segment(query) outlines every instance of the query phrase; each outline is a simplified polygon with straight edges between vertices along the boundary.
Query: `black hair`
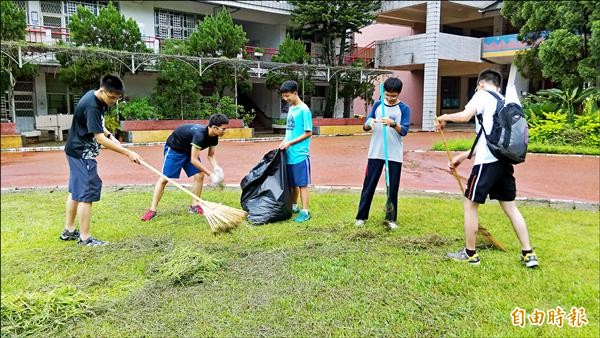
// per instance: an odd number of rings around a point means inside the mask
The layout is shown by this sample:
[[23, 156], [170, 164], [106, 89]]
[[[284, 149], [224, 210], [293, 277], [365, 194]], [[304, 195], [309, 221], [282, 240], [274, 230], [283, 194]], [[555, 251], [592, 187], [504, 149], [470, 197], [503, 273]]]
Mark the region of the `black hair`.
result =
[[292, 80], [288, 80], [288, 81], [283, 82], [279, 89], [280, 93], [290, 93], [297, 92], [298, 90], [298, 86], [297, 82]]
[[482, 71], [481, 71], [478, 76], [478, 82], [482, 81], [489, 82], [493, 83], [496, 87], [500, 88], [502, 84], [502, 76], [498, 71], [491, 69], [486, 69]]
[[106, 74], [101, 78], [100, 83], [100, 87], [102, 87], [105, 89], [110, 92], [114, 92], [116, 93], [123, 94], [125, 90], [123, 82], [119, 77], [114, 75], [108, 74]]
[[384, 83], [384, 90], [391, 93], [401, 93], [403, 87], [403, 83], [400, 79], [393, 77], [389, 77], [391, 78], [386, 79]]
[[212, 114], [209, 119], [208, 124], [209, 127], [213, 126], [217, 126], [220, 127], [221, 125], [228, 124], [229, 122], [229, 120], [225, 115], [221, 114]]

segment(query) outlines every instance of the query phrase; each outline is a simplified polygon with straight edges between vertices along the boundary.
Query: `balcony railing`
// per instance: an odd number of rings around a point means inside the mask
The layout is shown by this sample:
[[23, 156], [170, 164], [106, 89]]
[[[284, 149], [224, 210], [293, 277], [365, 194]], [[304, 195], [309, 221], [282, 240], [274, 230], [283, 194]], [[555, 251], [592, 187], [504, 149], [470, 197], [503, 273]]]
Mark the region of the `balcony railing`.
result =
[[[69, 29], [65, 27], [59, 27], [35, 25], [28, 25], [26, 29], [26, 42], [41, 43], [49, 45], [53, 45], [60, 41], [64, 43], [70, 43], [70, 38]], [[155, 53], [159, 53], [160, 39], [152, 36], [142, 36], [142, 40], [147, 48], [149, 48]]]

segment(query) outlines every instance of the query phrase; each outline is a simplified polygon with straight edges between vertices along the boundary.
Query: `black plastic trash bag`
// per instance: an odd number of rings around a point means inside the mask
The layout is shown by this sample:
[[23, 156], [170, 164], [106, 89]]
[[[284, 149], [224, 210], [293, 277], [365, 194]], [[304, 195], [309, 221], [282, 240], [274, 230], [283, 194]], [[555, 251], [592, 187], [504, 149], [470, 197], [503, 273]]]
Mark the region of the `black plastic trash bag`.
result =
[[242, 207], [248, 214], [248, 220], [253, 224], [257, 225], [289, 219], [292, 215], [292, 210], [291, 195], [288, 182], [286, 165], [287, 161], [285, 152], [277, 149], [268, 152], [256, 166], [245, 176], [241, 182], [242, 193], [241, 196], [241, 203]]

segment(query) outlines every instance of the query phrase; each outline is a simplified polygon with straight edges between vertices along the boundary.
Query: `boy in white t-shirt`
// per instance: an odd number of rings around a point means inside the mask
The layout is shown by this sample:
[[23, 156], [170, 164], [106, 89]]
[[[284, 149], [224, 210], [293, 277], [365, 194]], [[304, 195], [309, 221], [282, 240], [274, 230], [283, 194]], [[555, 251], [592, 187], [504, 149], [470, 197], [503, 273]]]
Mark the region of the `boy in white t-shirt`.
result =
[[[515, 203], [516, 187], [513, 165], [500, 161], [492, 155], [487, 145], [485, 136], [489, 135], [492, 129], [494, 112], [502, 107], [502, 103], [493, 94], [504, 100], [499, 91], [502, 80], [501, 74], [494, 70], [488, 69], [480, 73], [478, 79], [478, 88], [472, 99], [468, 102], [463, 111], [452, 114], [445, 114], [438, 117], [437, 129], [443, 129], [447, 122], [468, 122], [475, 114], [482, 115], [484, 134], [479, 139], [474, 151], [475, 158], [471, 174], [468, 180], [465, 192], [464, 207], [464, 222], [466, 241], [465, 248], [453, 253], [448, 253], [445, 257], [475, 265], [480, 263], [480, 258], [476, 251], [476, 238], [478, 227], [478, 206], [484, 203], [488, 195], [492, 199], [498, 200], [503, 210], [510, 220], [522, 247], [522, 260], [527, 268], [538, 267], [537, 257], [530, 244], [526, 223]], [[448, 165], [451, 169], [459, 166], [469, 155], [469, 151], [456, 155]], [[476, 118], [476, 127], [478, 132], [481, 127]]]

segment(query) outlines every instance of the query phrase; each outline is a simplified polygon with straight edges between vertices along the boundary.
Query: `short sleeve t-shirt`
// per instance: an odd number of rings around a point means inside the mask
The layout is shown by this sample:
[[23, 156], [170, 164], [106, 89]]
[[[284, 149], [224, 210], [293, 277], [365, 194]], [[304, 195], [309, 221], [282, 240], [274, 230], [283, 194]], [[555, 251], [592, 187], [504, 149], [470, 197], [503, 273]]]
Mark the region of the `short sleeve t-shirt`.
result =
[[65, 149], [66, 154], [72, 157], [86, 159], [94, 159], [99, 155], [100, 147], [96, 141], [94, 135], [95, 134], [104, 132], [104, 114], [108, 106], [95, 96], [94, 90], [91, 90], [82, 96], [75, 108], [71, 127], [69, 131]]
[[191, 155], [192, 146], [202, 150], [208, 147], [215, 146], [218, 144], [218, 136], [210, 137], [208, 133], [208, 127], [200, 124], [185, 124], [176, 128], [168, 138], [166, 144], [173, 150], [180, 153]]
[[[484, 90], [478, 90], [467, 104], [465, 107], [466, 109], [472, 107], [476, 109], [476, 114], [482, 114], [483, 120], [483, 125], [486, 135], [490, 135], [493, 124], [493, 116], [497, 107], [497, 101], [493, 95]], [[484, 136], [483, 134], [479, 139], [476, 148], [476, 153], [474, 163], [475, 165], [495, 162], [499, 160], [491, 154]], [[477, 118], [475, 118], [476, 124], [476, 132], [479, 132], [481, 127]], [[504, 98], [501, 94], [495, 91], [500, 98]], [[491, 90], [490, 88], [486, 88], [487, 90]]]
[[[287, 125], [285, 137], [285, 141], [290, 141], [299, 137], [307, 131], [312, 132], [313, 127], [311, 110], [303, 103], [296, 106], [291, 106], [288, 112], [287, 119]], [[310, 137], [289, 147], [286, 152], [288, 164], [294, 164], [302, 162], [309, 156], [310, 144]]]

